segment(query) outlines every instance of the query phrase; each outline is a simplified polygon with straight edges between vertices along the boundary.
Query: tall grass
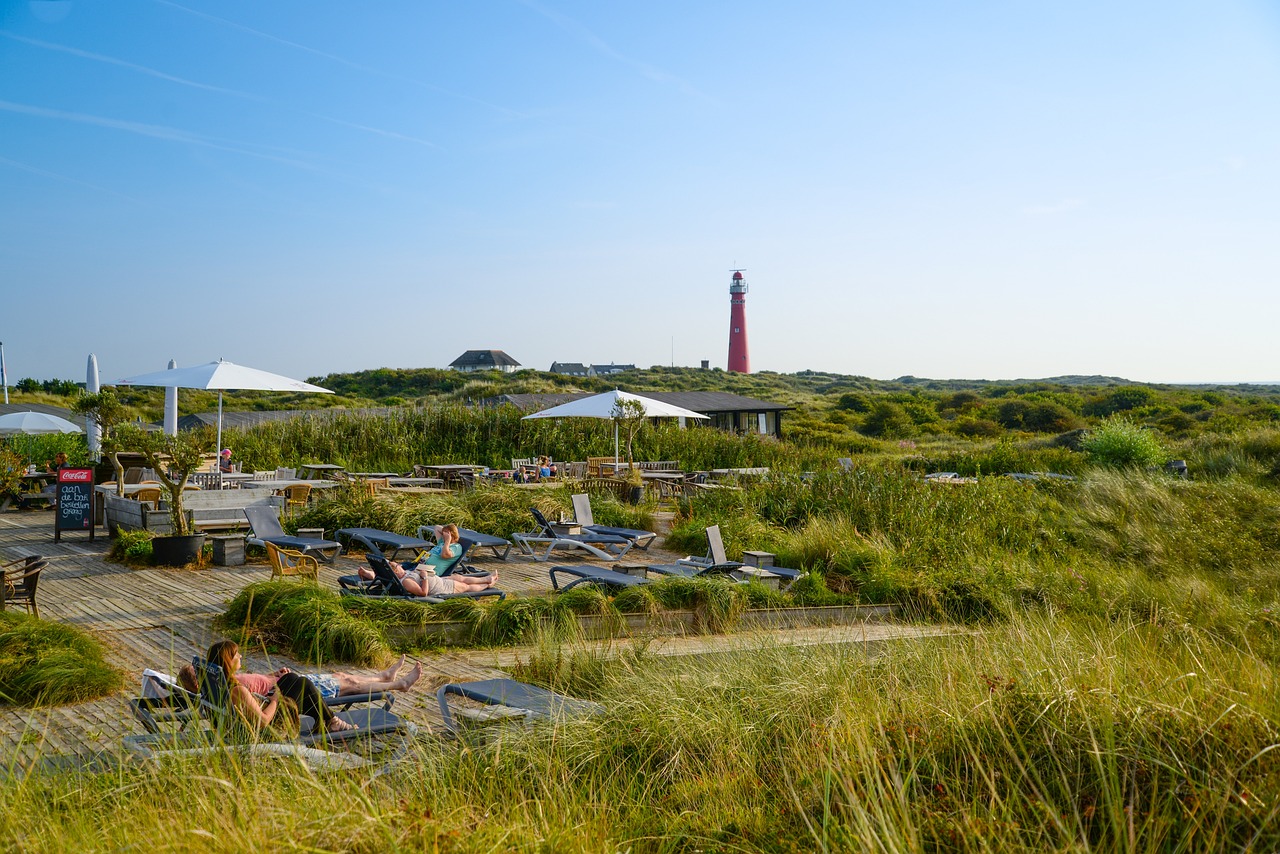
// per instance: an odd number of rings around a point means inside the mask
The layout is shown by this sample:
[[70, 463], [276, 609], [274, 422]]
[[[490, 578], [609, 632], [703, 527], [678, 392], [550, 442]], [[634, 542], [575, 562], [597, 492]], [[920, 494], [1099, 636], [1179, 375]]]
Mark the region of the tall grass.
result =
[[0, 612], [0, 702], [30, 706], [63, 705], [94, 699], [119, 690], [122, 685], [122, 676], [105, 662], [103, 649], [95, 638], [74, 627], [39, 619], [34, 616], [11, 611]]
[[612, 663], [552, 645], [520, 669], [604, 704], [602, 716], [506, 732], [495, 742], [456, 745], [428, 737], [395, 774], [375, 781], [361, 775], [316, 776], [287, 764], [204, 761], [158, 769], [130, 767], [105, 775], [65, 773], [12, 779], [0, 788], [0, 814], [22, 850], [247, 850], [280, 845], [327, 850], [772, 851], [1271, 851], [1280, 846], [1280, 761], [1275, 750], [1280, 713], [1272, 667], [1240, 649], [1224, 649], [1199, 631], [1173, 635], [1143, 623], [1019, 618], [981, 635], [902, 643], [871, 657], [861, 647], [763, 648], [743, 654], [674, 659], [649, 656], [643, 644], [629, 645]]

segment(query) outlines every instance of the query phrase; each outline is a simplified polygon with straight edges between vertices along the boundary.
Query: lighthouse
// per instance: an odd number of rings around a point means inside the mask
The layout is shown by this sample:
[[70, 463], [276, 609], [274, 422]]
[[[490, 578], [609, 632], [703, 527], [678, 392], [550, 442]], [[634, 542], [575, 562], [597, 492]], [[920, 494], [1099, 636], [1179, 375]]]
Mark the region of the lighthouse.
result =
[[728, 359], [728, 372], [750, 373], [750, 368], [745, 315], [745, 296], [748, 290], [748, 286], [741, 270], [734, 270], [730, 284], [731, 308]]

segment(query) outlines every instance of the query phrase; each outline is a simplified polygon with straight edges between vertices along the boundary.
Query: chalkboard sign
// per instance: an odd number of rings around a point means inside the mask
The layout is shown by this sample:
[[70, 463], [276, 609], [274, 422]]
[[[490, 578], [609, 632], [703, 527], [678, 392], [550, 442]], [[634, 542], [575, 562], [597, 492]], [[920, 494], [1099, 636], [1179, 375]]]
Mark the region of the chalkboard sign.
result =
[[90, 540], [94, 540], [94, 471], [90, 468], [65, 468], [58, 471], [56, 490], [57, 503], [55, 519], [55, 542], [59, 541], [61, 531], [88, 531]]

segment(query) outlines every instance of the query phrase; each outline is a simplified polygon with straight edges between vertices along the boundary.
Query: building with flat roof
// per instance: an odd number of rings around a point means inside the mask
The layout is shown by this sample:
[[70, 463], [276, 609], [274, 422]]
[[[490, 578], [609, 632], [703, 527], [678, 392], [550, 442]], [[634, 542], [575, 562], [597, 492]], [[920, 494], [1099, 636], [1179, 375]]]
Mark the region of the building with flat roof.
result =
[[[736, 433], [757, 433], [781, 438], [781, 415], [792, 407], [724, 392], [682, 392], [634, 391], [639, 395], [685, 408], [708, 416], [710, 426]], [[480, 405], [513, 405], [522, 410], [532, 412], [548, 408], [593, 394], [588, 392], [505, 394], [484, 399]]]

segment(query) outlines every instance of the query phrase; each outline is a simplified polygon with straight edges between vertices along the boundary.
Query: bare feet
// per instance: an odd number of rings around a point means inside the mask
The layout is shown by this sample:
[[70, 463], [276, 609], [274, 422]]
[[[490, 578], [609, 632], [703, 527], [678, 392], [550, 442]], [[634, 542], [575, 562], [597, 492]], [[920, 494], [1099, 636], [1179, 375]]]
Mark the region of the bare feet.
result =
[[402, 654], [397, 662], [392, 666], [379, 673], [379, 677], [380, 681], [391, 681], [395, 679], [405, 663], [406, 657]]
[[418, 661], [412, 670], [404, 677], [398, 680], [394, 686], [394, 690], [406, 690], [416, 683], [422, 677], [422, 664]]
[[487, 587], [492, 587], [496, 586], [498, 579], [497, 571], [493, 571], [490, 576]]
[[341, 732], [355, 730], [359, 729], [358, 724], [350, 723], [336, 716], [331, 719], [326, 728], [332, 732]]

